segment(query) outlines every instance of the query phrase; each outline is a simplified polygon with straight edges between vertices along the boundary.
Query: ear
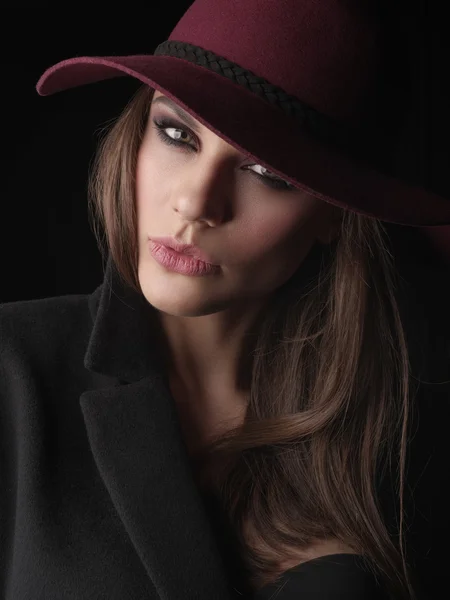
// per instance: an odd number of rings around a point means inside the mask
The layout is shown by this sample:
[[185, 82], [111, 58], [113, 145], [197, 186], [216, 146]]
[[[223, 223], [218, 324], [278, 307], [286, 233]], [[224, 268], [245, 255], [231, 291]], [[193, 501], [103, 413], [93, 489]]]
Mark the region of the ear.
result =
[[322, 244], [326, 245], [331, 243], [336, 239], [340, 232], [342, 220], [343, 212], [339, 207], [327, 203], [317, 234], [317, 241]]

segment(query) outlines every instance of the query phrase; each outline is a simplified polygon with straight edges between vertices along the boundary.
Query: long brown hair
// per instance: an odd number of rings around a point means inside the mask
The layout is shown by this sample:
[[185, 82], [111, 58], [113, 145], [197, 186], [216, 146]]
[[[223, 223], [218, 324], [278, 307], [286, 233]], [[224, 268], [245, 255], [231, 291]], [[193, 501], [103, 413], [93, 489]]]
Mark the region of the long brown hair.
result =
[[[403, 496], [410, 407], [412, 394], [408, 348], [396, 293], [397, 277], [384, 226], [378, 219], [343, 211], [340, 233], [328, 249], [314, 249], [291, 279], [278, 289], [261, 315], [253, 342], [249, 403], [243, 425], [215, 438], [198, 459], [201, 476], [198, 483], [217, 493], [235, 532], [253, 590], [279, 578], [279, 565], [292, 555], [300, 563], [300, 553], [316, 541], [333, 537], [343, 541], [366, 560], [368, 568], [381, 574], [393, 598], [415, 598], [404, 548], [404, 517]], [[138, 253], [135, 195], [136, 157], [146, 125], [153, 89], [143, 85], [101, 141], [90, 178], [90, 219], [102, 254], [108, 251], [123, 279], [135, 290], [142, 294], [137, 275]], [[400, 523], [399, 532], [389, 531], [383, 517], [376, 486], [392, 470], [396, 472], [393, 484], [398, 495]]]

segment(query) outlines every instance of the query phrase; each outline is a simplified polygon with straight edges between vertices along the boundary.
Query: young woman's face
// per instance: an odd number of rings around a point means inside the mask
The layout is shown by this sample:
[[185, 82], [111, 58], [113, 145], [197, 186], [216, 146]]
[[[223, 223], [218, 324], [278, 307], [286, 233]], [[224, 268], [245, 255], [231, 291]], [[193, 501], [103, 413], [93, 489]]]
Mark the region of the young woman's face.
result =
[[[156, 90], [153, 99], [145, 134], [138, 154], [136, 189], [139, 241], [139, 281], [145, 297], [156, 308], [174, 315], [194, 316], [210, 314], [258, 300], [271, 294], [294, 274], [317, 239], [328, 242], [336, 228], [336, 208], [288, 185], [261, 166], [250, 160], [192, 117], [183, 118], [166, 103], [169, 99]], [[193, 243], [210, 256], [218, 268], [215, 274], [203, 276], [186, 275], [168, 270], [153, 257], [149, 249], [149, 237], [173, 236], [185, 243]], [[178, 146], [168, 144], [164, 137], [180, 142]], [[280, 187], [272, 186], [273, 179]], [[161, 126], [158, 134], [157, 123]]]

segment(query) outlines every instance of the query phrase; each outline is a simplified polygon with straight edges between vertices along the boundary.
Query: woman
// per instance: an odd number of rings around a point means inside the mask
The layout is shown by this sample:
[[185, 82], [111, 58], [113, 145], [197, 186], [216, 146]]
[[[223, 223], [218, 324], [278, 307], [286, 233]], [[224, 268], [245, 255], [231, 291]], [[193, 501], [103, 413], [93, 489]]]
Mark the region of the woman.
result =
[[382, 99], [378, 69], [382, 50], [378, 16], [363, 2], [271, 1], [218, 1], [196, 0], [155, 54], [138, 57], [75, 58], [48, 69], [37, 86], [41, 95], [127, 73], [144, 83], [102, 142], [92, 177], [91, 212], [101, 251], [104, 231], [108, 258], [104, 282], [91, 294], [5, 304], [1, 308], [2, 560], [0, 567], [5, 598], [163, 598], [167, 599], [288, 598], [366, 599], [431, 597], [434, 573], [429, 566], [428, 502], [438, 488], [429, 466], [433, 453], [425, 446], [432, 401], [437, 406], [448, 400], [448, 338], [442, 322], [438, 341], [436, 322], [409, 277], [401, 224], [414, 226], [450, 224], [450, 201], [391, 176], [386, 142], [393, 122], [377, 121]]

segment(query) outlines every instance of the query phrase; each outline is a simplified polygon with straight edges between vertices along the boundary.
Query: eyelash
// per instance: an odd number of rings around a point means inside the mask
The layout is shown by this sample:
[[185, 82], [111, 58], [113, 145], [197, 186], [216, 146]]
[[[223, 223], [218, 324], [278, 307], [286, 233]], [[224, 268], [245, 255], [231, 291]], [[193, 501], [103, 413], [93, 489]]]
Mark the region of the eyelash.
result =
[[[197, 137], [188, 129], [182, 127], [177, 123], [168, 119], [164, 118], [159, 120], [153, 118], [153, 124], [158, 136], [165, 144], [177, 147], [186, 147], [190, 153], [196, 150], [191, 144], [189, 144], [172, 139], [163, 130], [167, 128], [174, 128], [188, 134], [188, 135], [194, 139]], [[250, 171], [254, 176], [261, 180], [263, 184], [272, 189], [283, 191], [292, 191], [296, 189], [292, 184], [281, 179], [275, 179]]]

